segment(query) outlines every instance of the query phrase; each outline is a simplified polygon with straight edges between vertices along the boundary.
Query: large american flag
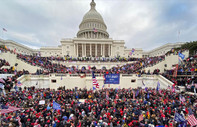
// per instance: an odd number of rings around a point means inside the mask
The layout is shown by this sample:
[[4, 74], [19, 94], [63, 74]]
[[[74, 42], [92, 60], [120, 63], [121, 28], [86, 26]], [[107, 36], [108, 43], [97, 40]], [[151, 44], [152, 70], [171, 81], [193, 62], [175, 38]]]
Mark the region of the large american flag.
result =
[[95, 84], [96, 88], [99, 88], [99, 83], [98, 83], [96, 78], [94, 74], [94, 71], [92, 71], [92, 81], [94, 86]]
[[187, 121], [188, 119], [189, 124], [192, 126], [193, 126], [197, 125], [197, 120], [193, 114], [191, 115], [189, 115]]
[[1, 109], [1, 114], [3, 114], [13, 112], [21, 109], [16, 107], [11, 106], [10, 105], [8, 109]]

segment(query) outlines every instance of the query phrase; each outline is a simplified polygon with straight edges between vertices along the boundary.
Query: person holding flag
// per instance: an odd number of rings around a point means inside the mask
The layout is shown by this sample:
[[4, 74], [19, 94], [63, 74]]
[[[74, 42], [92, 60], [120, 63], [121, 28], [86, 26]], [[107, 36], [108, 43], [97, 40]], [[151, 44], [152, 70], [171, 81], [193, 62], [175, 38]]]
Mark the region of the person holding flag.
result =
[[96, 86], [96, 88], [99, 88], [99, 84], [94, 74], [94, 71], [92, 71], [92, 82], [93, 86]]
[[61, 108], [60, 104], [59, 104], [54, 101], [53, 102], [53, 109], [57, 110], [61, 110]]

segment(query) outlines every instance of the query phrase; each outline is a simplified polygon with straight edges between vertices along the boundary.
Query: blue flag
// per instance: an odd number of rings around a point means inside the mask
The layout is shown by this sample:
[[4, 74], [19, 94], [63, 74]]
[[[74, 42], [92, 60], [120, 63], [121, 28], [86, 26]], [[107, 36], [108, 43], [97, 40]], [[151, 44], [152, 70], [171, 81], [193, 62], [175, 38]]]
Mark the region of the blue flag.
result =
[[178, 55], [182, 60], [185, 58], [185, 55], [179, 52]]
[[160, 85], [159, 81], [158, 81], [156, 90], [159, 91], [160, 87]]
[[60, 110], [61, 110], [60, 104], [59, 104], [54, 101], [53, 102], [53, 109]]
[[185, 122], [186, 121], [184, 117], [178, 113], [175, 113], [174, 120], [178, 122]]
[[147, 94], [147, 99], [149, 99], [150, 98], [149, 91]]
[[1, 82], [0, 84], [0, 88], [3, 89], [4, 89], [4, 86]]
[[96, 89], [93, 85], [93, 91], [96, 90]]

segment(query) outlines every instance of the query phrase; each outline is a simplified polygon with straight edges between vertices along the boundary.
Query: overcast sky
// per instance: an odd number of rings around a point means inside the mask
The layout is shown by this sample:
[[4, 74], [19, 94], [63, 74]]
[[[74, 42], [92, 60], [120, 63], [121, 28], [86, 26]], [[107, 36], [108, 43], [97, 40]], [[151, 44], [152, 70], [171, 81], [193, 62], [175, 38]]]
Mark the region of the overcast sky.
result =
[[[107, 30], [111, 38], [118, 40], [124, 40], [126, 48], [141, 48], [145, 50], [150, 50], [167, 43], [184, 42], [197, 40], [197, 0], [95, 0], [97, 10], [102, 16], [107, 26]], [[19, 43], [32, 47], [32, 48], [48, 46], [56, 46], [60, 45], [60, 40], [63, 38], [71, 38], [75, 37], [79, 29], [79, 26], [85, 13], [89, 11], [91, 0], [0, 0], [0, 28], [1, 26], [0, 38], [11, 40], [13, 40]], [[5, 28], [8, 32], [3, 32], [1, 28]]]

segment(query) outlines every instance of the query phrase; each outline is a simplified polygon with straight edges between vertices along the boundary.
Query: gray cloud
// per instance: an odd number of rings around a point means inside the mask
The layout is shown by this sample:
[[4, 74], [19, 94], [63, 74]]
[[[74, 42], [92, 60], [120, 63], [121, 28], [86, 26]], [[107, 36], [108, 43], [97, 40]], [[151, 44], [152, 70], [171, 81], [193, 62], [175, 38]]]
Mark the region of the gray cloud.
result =
[[[197, 2], [194, 0], [158, 0], [108, 0], [95, 0], [97, 5], [96, 8], [98, 12], [102, 15], [107, 26], [111, 38], [116, 39], [125, 40], [126, 46], [129, 48], [141, 48], [145, 50], [149, 50], [167, 43], [173, 43], [178, 41], [182, 41], [183, 42], [196, 40], [195, 32], [197, 29]], [[4, 33], [4, 38], [13, 40], [20, 43], [34, 47], [49, 46], [55, 46], [59, 45], [62, 38], [71, 38], [75, 37], [79, 29], [78, 27], [85, 13], [89, 11], [90, 7], [89, 5], [92, 0], [21, 0], [0, 0], [0, 14], [1, 18], [0, 23], [0, 27], [5, 28], [9, 31]], [[181, 31], [179, 40], [178, 39], [178, 31]], [[1, 38], [3, 35], [0, 34]]]

